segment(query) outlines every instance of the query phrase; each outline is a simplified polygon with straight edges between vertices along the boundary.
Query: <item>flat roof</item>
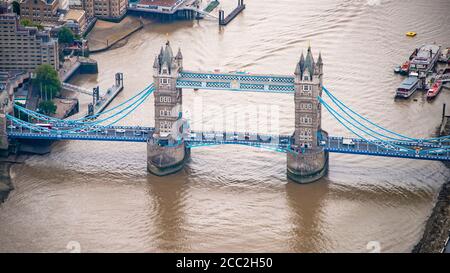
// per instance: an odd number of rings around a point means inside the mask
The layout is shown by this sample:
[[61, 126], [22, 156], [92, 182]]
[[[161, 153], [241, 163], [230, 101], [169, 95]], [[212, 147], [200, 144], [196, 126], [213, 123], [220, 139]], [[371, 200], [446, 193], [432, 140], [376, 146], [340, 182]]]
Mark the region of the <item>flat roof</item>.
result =
[[78, 22], [83, 16], [84, 16], [85, 12], [84, 10], [72, 9], [70, 9], [66, 14], [64, 18], [67, 20], [73, 20]]
[[418, 79], [417, 77], [409, 77], [407, 78], [403, 81], [399, 87], [400, 88], [408, 89], [412, 87], [413, 85], [417, 83]]

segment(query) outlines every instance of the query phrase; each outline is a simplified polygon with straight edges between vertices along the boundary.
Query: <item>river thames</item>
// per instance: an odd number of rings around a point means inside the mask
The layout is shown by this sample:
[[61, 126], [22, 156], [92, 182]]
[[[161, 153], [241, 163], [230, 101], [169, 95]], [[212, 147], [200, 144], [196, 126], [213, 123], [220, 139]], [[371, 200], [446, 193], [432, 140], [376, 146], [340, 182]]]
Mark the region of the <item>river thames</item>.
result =
[[[223, 146], [193, 149], [191, 159], [180, 173], [166, 177], [155, 177], [146, 171], [146, 144], [75, 141], [55, 143], [52, 152], [43, 156], [32, 156], [22, 164], [12, 166], [12, 179], [15, 189], [0, 207], [0, 251], [67, 252], [68, 242], [79, 244], [82, 252], [174, 252], [368, 252], [372, 241], [378, 242], [382, 252], [409, 252], [421, 237], [439, 187], [450, 178], [450, 171], [440, 162], [348, 155], [330, 154], [330, 170], [327, 176], [316, 183], [300, 185], [286, 179], [286, 154], [239, 146]], [[98, 84], [102, 90], [112, 85], [115, 72], [123, 72], [125, 88], [112, 105], [119, 104], [151, 83], [153, 59], [168, 38], [175, 52], [181, 47], [184, 59], [184, 68], [191, 70], [239, 70], [256, 73], [293, 74], [301, 53], [310, 43], [315, 57], [321, 52], [324, 63], [324, 85], [354, 110], [386, 127], [410, 136], [429, 137], [439, 126], [443, 102], [450, 103], [450, 91], [444, 89], [436, 100], [430, 103], [420, 91], [408, 100], [394, 100], [395, 89], [404, 78], [393, 73], [393, 67], [404, 62], [415, 47], [434, 42], [445, 47], [450, 46], [450, 4], [448, 0], [424, 1], [391, 1], [383, 0], [339, 1], [323, 0], [319, 1], [291, 0], [269, 1], [246, 0], [247, 9], [227, 26], [221, 30], [216, 20], [187, 21], [161, 24], [149, 22], [122, 47], [90, 56], [99, 63], [99, 75], [78, 75], [72, 82], [90, 88]], [[228, 129], [225, 115], [230, 108], [237, 113], [245, 113], [249, 108], [268, 109], [257, 120], [257, 129], [263, 133], [267, 119], [275, 122], [281, 134], [291, 134], [294, 129], [294, 104], [292, 95], [183, 90], [183, 109], [188, 117], [201, 102], [203, 118], [190, 122], [193, 129]], [[154, 109], [152, 97], [134, 113], [121, 124], [153, 126]], [[323, 110], [322, 127], [332, 135], [351, 135]], [[229, 12], [237, 1], [225, 1], [221, 4]], [[91, 98], [80, 95], [82, 112]], [[406, 31], [414, 31], [419, 34], [413, 38], [405, 37]]]

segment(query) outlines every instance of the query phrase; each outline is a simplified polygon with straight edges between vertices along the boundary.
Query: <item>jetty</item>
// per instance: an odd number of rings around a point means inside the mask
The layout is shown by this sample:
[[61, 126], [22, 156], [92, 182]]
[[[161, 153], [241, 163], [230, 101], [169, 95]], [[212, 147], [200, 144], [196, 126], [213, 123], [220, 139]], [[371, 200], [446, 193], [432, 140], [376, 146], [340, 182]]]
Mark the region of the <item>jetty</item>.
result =
[[123, 89], [123, 73], [116, 73], [115, 78], [115, 84], [111, 87], [107, 89], [106, 93], [101, 96], [98, 86], [94, 88], [92, 94], [93, 98], [93, 102], [88, 105], [88, 111], [86, 117], [95, 115], [102, 112], [114, 99]]
[[229, 15], [225, 17], [224, 12], [223, 10], [219, 10], [219, 25], [224, 26], [225, 26], [231, 22], [234, 18], [242, 12], [245, 8], [244, 0], [238, 0], [238, 5]]
[[219, 1], [215, 0], [213, 1], [211, 1], [208, 5], [203, 11], [209, 13], [213, 11], [220, 3]]

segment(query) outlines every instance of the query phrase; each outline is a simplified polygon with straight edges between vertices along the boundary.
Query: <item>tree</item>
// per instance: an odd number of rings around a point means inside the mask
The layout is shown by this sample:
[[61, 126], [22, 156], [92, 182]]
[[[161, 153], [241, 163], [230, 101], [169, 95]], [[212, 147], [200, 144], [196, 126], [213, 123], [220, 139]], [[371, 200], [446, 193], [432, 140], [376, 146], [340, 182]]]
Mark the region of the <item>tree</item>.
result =
[[17, 14], [18, 15], [20, 15], [20, 5], [18, 1], [14, 1], [13, 0], [12, 5], [13, 12]]
[[58, 39], [59, 43], [66, 44], [72, 44], [74, 40], [74, 35], [72, 31], [67, 27], [63, 27], [59, 30], [58, 35]]
[[36, 27], [40, 30], [43, 30], [44, 28], [40, 23], [36, 23], [27, 18], [24, 18], [20, 20], [20, 24], [23, 26], [28, 27]]
[[40, 102], [39, 107], [39, 109], [41, 113], [46, 115], [55, 114], [56, 112], [57, 107], [53, 101], [49, 100], [45, 100], [45, 101]]
[[23, 26], [29, 27], [34, 26], [33, 22], [29, 19], [28, 18], [24, 18], [20, 20], [20, 24]]
[[55, 69], [51, 65], [47, 64], [42, 64], [35, 70], [36, 76], [33, 80], [33, 85], [40, 90], [41, 98], [45, 98], [43, 99], [48, 100], [58, 95], [61, 88], [61, 83], [58, 74]]

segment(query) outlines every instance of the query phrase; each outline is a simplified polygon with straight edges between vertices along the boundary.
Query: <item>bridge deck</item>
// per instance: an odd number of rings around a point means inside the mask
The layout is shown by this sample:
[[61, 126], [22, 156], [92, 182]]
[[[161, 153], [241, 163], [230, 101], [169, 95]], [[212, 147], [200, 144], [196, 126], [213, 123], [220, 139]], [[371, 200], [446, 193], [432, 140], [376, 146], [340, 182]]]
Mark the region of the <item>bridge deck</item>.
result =
[[[113, 126], [88, 130], [74, 130], [73, 132], [67, 131], [74, 128], [67, 125], [64, 127], [56, 127], [51, 131], [38, 131], [23, 127], [14, 127], [10, 126], [7, 130], [10, 139], [36, 139], [59, 140], [82, 140], [105, 141], [140, 142], [145, 142], [153, 136], [154, 128], [148, 127], [126, 126]], [[450, 161], [450, 149], [445, 149], [439, 143], [433, 144], [427, 144], [411, 142], [391, 142], [392, 145], [402, 145], [403, 148], [395, 150], [383, 145], [380, 141], [368, 141], [360, 139], [353, 139], [352, 145], [344, 144], [344, 138], [340, 137], [329, 137], [325, 142], [323, 146], [326, 151], [333, 153], [355, 154], [390, 157], [431, 160]], [[185, 137], [186, 144], [190, 147], [196, 147], [220, 145], [225, 144], [234, 144], [266, 148], [283, 152], [290, 152], [291, 136], [287, 135], [251, 134], [244, 133], [216, 132], [206, 132], [192, 131], [191, 134]], [[307, 153], [307, 150], [301, 151]]]

